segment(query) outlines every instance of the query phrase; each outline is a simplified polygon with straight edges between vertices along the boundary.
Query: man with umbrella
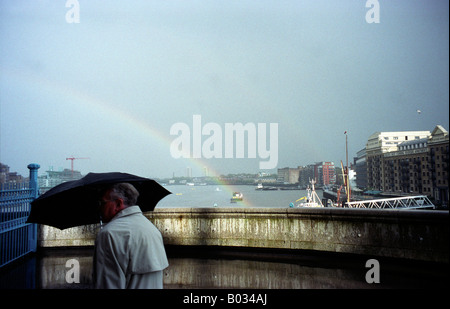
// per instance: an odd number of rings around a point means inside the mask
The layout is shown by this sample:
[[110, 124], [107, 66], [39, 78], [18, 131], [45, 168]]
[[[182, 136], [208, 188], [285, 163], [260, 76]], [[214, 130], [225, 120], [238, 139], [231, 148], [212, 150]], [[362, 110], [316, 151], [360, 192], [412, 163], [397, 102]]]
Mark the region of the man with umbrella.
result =
[[138, 191], [130, 183], [119, 183], [108, 187], [101, 196], [99, 203], [99, 210], [103, 221], [108, 223], [98, 233], [95, 244], [94, 267], [94, 283], [96, 288], [163, 288], [163, 270], [168, 267], [168, 263], [161, 234], [157, 228], [145, 217], [136, 202], [139, 195]]
[[51, 189], [34, 200], [31, 204], [31, 211], [26, 223], [37, 223], [53, 226], [62, 230], [71, 227], [102, 222], [109, 223], [98, 232], [95, 245], [94, 266], [94, 282], [96, 288], [163, 288], [163, 269], [168, 268], [168, 263], [161, 234], [157, 229], [142, 213], [154, 209], [159, 200], [171, 193], [154, 180], [120, 172], [109, 173], [90, 173], [78, 180], [65, 182]]

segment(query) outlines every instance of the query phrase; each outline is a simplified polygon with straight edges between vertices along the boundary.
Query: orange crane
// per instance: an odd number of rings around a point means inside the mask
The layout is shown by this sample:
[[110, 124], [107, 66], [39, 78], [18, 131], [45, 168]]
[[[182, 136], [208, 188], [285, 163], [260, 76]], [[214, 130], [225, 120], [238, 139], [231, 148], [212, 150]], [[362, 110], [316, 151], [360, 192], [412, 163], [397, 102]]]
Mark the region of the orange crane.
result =
[[73, 157], [66, 158], [66, 160], [71, 160], [71, 167], [72, 177], [73, 179], [73, 174], [74, 170], [73, 165], [73, 161], [77, 159], [91, 159], [87, 157], [82, 157], [76, 158], [72, 156]]

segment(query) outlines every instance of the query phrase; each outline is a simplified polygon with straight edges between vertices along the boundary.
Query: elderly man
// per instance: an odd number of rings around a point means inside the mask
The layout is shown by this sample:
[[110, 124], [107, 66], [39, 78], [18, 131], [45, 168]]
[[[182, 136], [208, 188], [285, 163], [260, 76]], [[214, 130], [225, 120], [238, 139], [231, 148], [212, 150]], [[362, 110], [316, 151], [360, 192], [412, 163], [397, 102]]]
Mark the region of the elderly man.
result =
[[143, 215], [139, 207], [135, 205], [139, 194], [132, 184], [124, 183], [118, 183], [105, 190], [99, 202], [100, 211], [103, 221], [108, 223], [98, 233], [95, 244], [94, 263], [94, 283], [96, 288], [129, 288], [159, 289], [163, 288], [163, 270], [168, 267], [168, 263], [161, 234], [157, 228]]

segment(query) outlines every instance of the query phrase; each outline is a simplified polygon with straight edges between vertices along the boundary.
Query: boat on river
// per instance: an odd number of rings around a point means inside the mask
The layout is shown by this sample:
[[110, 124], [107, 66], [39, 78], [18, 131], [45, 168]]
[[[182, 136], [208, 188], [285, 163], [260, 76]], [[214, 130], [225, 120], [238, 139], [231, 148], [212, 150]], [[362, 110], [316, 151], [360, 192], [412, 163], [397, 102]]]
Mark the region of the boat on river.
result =
[[298, 202], [304, 200], [306, 201], [300, 203], [295, 207], [324, 207], [320, 199], [315, 190], [315, 186], [314, 186], [316, 182], [315, 180], [310, 180], [311, 186], [311, 187], [308, 186], [306, 190], [307, 190], [307, 196], [305, 196], [295, 201]]
[[234, 192], [231, 198], [231, 203], [235, 203], [239, 201], [242, 201], [243, 199], [243, 194], [240, 192]]
[[260, 191], [267, 191], [278, 190], [278, 188], [274, 186], [264, 186], [260, 183], [258, 183], [257, 188], [256, 186], [255, 190]]

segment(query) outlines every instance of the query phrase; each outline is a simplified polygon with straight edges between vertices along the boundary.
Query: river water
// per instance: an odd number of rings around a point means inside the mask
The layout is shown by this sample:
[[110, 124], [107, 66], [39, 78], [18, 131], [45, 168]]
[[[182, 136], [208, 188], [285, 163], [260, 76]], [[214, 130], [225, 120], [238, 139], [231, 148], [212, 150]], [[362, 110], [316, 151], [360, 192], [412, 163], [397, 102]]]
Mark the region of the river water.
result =
[[[173, 185], [165, 187], [173, 194], [166, 197], [158, 203], [157, 207], [215, 207], [266, 207], [285, 208], [289, 207], [290, 203], [299, 204], [295, 201], [307, 195], [307, 190], [285, 190], [263, 191], [255, 190], [255, 186], [243, 185], [213, 185], [199, 186]], [[233, 192], [239, 192], [243, 194], [243, 201], [235, 203], [230, 202]], [[320, 199], [322, 199], [322, 191], [318, 189], [317, 193]]]

